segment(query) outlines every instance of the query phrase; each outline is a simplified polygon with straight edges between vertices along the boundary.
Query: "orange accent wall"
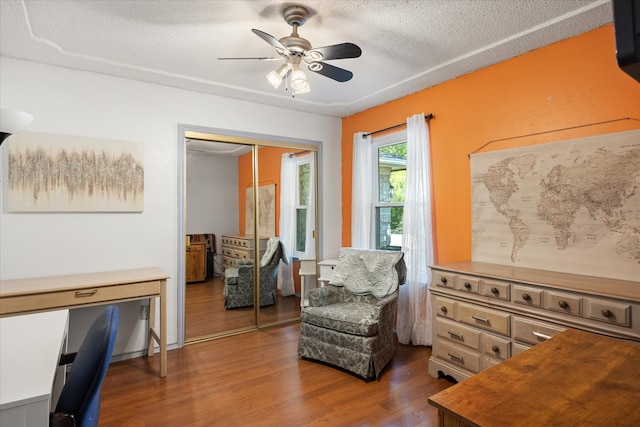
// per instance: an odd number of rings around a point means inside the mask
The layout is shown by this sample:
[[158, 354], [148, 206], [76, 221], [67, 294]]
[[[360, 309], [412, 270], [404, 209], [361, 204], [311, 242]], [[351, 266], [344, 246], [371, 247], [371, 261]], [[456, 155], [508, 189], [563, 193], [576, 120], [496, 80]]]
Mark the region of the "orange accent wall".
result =
[[[434, 114], [436, 118], [429, 123], [432, 158], [436, 261], [442, 263], [471, 259], [471, 223], [469, 154], [490, 141], [630, 117], [640, 119], [640, 84], [618, 68], [615, 58], [615, 43], [612, 25], [607, 25], [586, 33], [550, 45], [343, 119], [342, 124], [342, 246], [351, 246], [352, 149], [354, 133], [372, 131], [405, 122], [407, 117], [417, 113]], [[487, 151], [583, 137], [640, 128], [640, 121], [625, 120], [597, 125], [492, 143], [481, 151]]]
[[[274, 147], [263, 147], [258, 150], [258, 176], [259, 186], [276, 184], [276, 201], [275, 199], [276, 213], [275, 223], [276, 231], [276, 235], [279, 236], [280, 193], [280, 179], [281, 169], [280, 167], [282, 155], [286, 152], [291, 152], [291, 149], [278, 148]], [[246, 189], [253, 185], [252, 168], [252, 156], [250, 152], [238, 158], [238, 168], [239, 210], [239, 234], [244, 234], [246, 219]]]

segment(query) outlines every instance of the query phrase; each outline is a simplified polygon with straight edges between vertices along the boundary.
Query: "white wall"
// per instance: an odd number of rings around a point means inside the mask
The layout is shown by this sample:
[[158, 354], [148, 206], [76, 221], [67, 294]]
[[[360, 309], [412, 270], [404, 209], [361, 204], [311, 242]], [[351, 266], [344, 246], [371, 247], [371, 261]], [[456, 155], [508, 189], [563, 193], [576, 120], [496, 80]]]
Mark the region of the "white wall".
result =
[[224, 234], [237, 234], [239, 225], [238, 161], [237, 157], [215, 155], [187, 150], [186, 157], [186, 201], [187, 205], [186, 216], [186, 234], [213, 233], [217, 235], [216, 244], [219, 253], [220, 247], [219, 237]]
[[[321, 141], [321, 254], [326, 257], [338, 254], [341, 237], [340, 141], [341, 137], [341, 119], [295, 111], [296, 99], [291, 100], [292, 109], [283, 109], [86, 72], [82, 72], [1, 57], [0, 62], [0, 106], [26, 111], [36, 116], [28, 131], [143, 142], [145, 151], [145, 204], [143, 213], [10, 213], [0, 205], [0, 279], [7, 279], [157, 266], [171, 276], [168, 282], [168, 341], [171, 346], [177, 344], [177, 271], [178, 249], [177, 237], [178, 205], [177, 196], [178, 144], [177, 129], [178, 123], [316, 141]], [[138, 320], [138, 302], [121, 305], [123, 313], [115, 355], [144, 350], [144, 323]], [[6, 191], [8, 138], [2, 146], [1, 191]]]

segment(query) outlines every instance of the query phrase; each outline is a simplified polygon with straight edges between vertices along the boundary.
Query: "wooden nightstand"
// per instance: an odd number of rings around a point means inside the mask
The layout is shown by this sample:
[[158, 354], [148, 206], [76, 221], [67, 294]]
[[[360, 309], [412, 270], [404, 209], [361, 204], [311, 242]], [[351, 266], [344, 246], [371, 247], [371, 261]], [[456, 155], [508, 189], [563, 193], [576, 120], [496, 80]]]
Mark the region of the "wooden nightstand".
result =
[[206, 243], [202, 242], [193, 242], [188, 246], [186, 248], [186, 283], [206, 280]]

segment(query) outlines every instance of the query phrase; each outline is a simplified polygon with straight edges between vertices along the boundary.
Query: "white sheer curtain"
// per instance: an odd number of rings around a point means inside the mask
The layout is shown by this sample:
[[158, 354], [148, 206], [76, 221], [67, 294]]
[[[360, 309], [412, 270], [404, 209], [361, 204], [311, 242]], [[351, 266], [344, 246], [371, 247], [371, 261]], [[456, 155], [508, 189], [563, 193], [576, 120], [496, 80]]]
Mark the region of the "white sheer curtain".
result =
[[370, 139], [364, 137], [364, 132], [354, 134], [353, 147], [352, 197], [352, 215], [351, 222], [352, 230], [351, 247], [363, 249], [371, 249], [372, 191], [372, 149]]
[[296, 173], [296, 163], [291, 153], [282, 154], [281, 167], [280, 192], [280, 215], [279, 226], [280, 238], [284, 245], [289, 264], [279, 263], [278, 276], [277, 282], [282, 296], [289, 296], [295, 293], [294, 283], [293, 281], [292, 256], [295, 243], [295, 231]]
[[400, 287], [397, 322], [397, 333], [400, 344], [432, 345], [431, 320], [431, 311], [428, 290], [430, 279], [429, 265], [433, 264], [434, 256], [432, 226], [430, 145], [427, 125], [424, 114], [417, 114], [407, 119], [407, 172], [403, 220], [403, 248], [407, 270], [407, 282]]

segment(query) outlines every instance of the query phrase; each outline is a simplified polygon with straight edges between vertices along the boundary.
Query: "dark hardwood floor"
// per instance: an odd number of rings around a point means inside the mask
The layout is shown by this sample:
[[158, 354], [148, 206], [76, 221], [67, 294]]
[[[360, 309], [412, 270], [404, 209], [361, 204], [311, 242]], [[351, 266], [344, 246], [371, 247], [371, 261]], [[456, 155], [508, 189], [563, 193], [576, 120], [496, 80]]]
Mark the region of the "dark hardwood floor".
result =
[[[186, 285], [185, 330], [185, 336], [187, 341], [198, 339], [202, 337], [222, 334], [228, 331], [245, 328], [255, 327], [254, 312], [253, 307], [247, 307], [228, 309], [224, 307], [223, 286], [223, 277], [217, 276], [202, 282], [190, 283]], [[298, 319], [300, 315], [300, 298], [296, 296], [283, 297], [277, 294], [275, 305], [260, 308], [259, 317], [261, 326], [285, 321], [291, 319]]]
[[296, 352], [300, 326], [296, 323], [194, 344], [168, 352], [168, 374], [166, 378], [158, 378], [158, 357], [133, 359], [111, 364], [102, 388], [102, 404], [99, 426], [111, 427], [130, 426], [340, 426], [437, 426], [437, 410], [427, 403], [427, 397], [450, 386], [448, 381], [431, 378], [426, 371], [430, 348], [398, 345], [393, 359], [383, 372], [379, 381], [366, 382], [350, 374], [316, 362], [299, 359]]

